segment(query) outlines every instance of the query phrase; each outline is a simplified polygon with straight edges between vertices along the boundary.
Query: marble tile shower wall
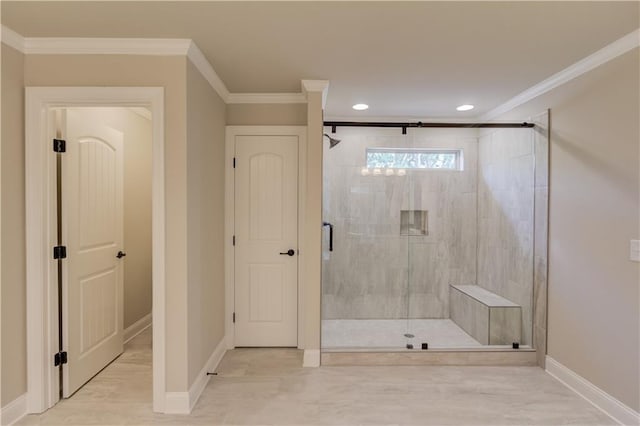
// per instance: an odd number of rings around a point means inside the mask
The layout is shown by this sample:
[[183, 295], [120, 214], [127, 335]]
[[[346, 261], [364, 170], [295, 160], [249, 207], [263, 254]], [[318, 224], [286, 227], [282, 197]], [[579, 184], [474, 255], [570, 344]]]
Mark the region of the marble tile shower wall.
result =
[[[328, 253], [328, 231], [326, 227], [323, 255], [323, 319], [370, 319], [449, 318], [449, 284], [474, 284], [476, 275], [477, 135], [475, 130], [459, 129], [410, 129], [408, 135], [401, 135], [400, 129], [358, 129], [340, 128], [335, 136], [343, 141], [330, 151], [326, 142], [324, 152], [324, 220], [334, 224], [334, 252]], [[391, 175], [363, 175], [368, 147], [463, 149], [464, 171], [440, 171], [408, 170], [405, 176]], [[401, 210], [428, 210], [428, 236], [400, 236], [400, 214]]]
[[532, 344], [533, 276], [534, 190], [534, 173], [535, 167], [532, 131], [523, 129], [501, 129], [479, 138], [478, 221], [478, 285], [520, 305], [522, 309], [522, 344]]

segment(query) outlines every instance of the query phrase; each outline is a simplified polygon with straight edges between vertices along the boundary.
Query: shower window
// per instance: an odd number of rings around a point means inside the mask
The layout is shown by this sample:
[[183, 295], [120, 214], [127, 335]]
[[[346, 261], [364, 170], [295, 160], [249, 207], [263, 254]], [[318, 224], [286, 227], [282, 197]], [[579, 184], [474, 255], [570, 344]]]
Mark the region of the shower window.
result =
[[462, 151], [458, 150], [425, 149], [398, 148], [367, 148], [366, 153], [366, 157], [367, 168], [420, 169], [463, 170]]

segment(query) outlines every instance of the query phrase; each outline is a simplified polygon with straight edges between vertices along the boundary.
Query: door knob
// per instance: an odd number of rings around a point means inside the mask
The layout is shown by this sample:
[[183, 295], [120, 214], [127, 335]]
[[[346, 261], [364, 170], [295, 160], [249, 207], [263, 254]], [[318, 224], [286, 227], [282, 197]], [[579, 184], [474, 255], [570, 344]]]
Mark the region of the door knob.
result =
[[295, 250], [291, 249], [290, 249], [286, 252], [281, 252], [278, 254], [283, 255], [294, 256], [295, 254]]
[[122, 259], [121, 258], [126, 256], [126, 253], [122, 251], [119, 251], [116, 256], [118, 259]]

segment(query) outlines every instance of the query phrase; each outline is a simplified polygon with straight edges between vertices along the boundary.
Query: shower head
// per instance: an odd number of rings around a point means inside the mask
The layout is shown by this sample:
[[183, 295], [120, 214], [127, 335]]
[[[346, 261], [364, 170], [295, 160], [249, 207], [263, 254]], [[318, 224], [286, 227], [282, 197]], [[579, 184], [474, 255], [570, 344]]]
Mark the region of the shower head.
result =
[[334, 147], [341, 142], [341, 140], [333, 138], [327, 134], [325, 132], [324, 135], [325, 136], [329, 139], [330, 145], [330, 149]]

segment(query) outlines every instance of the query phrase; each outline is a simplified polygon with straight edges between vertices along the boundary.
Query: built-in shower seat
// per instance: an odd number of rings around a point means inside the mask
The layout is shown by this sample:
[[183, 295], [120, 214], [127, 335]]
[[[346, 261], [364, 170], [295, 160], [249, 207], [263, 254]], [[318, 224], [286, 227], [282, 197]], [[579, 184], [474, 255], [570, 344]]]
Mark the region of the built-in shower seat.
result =
[[459, 326], [480, 343], [484, 345], [510, 345], [521, 342], [521, 333], [522, 311], [521, 306], [503, 297], [477, 285], [450, 285], [450, 318]]

